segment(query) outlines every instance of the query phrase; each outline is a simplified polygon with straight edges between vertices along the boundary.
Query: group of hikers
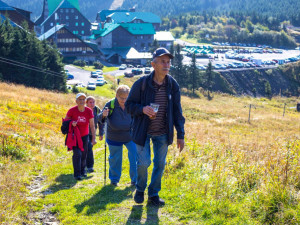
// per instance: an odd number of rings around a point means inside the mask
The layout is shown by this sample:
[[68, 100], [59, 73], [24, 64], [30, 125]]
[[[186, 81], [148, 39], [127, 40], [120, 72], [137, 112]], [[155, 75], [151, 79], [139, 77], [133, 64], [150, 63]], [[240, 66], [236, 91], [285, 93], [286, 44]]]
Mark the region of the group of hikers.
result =
[[158, 206], [161, 206], [165, 204], [164, 200], [160, 198], [158, 193], [161, 189], [161, 179], [163, 175], [169, 145], [173, 143], [174, 125], [177, 132], [177, 146], [181, 152], [184, 147], [184, 127], [185, 119], [182, 114], [179, 85], [173, 77], [169, 75], [170, 63], [173, 56], [166, 48], [159, 48], [154, 51], [151, 64], [154, 70], [151, 74], [142, 77], [135, 82], [131, 89], [126, 85], [120, 85], [117, 89], [115, 98], [107, 102], [102, 110], [95, 106], [95, 98], [91, 96], [87, 96], [83, 93], [76, 94], [76, 101], [77, 105], [69, 109], [63, 123], [67, 123], [68, 134], [66, 140], [66, 144], [69, 150], [73, 151], [72, 161], [73, 159], [74, 178], [79, 181], [89, 173], [94, 172], [94, 158], [92, 149], [96, 142], [96, 129], [99, 128], [99, 140], [103, 140], [104, 133], [109, 149], [109, 178], [112, 185], [117, 186], [120, 181], [122, 169], [123, 146], [125, 145], [128, 151], [128, 156], [130, 167], [129, 172], [131, 180], [131, 185], [136, 187], [134, 201], [139, 204], [144, 202], [144, 193], [147, 187], [148, 169], [151, 163], [151, 155], [150, 140], [152, 140], [153, 146], [153, 168], [151, 177], [151, 181], [148, 187], [148, 203]]

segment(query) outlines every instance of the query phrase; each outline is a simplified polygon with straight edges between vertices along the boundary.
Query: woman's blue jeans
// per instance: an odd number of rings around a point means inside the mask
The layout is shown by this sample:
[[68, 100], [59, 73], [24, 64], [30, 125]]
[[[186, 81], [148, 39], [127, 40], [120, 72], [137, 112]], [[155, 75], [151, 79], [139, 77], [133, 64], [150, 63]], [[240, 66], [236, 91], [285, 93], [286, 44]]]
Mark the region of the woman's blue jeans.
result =
[[[110, 179], [112, 183], [118, 183], [120, 180], [122, 169], [122, 167], [123, 145], [119, 146], [112, 145], [108, 145], [110, 153], [109, 158], [109, 166], [110, 164], [109, 171], [109, 179]], [[129, 142], [124, 144], [128, 150], [128, 156], [130, 167], [129, 172], [131, 180], [131, 182], [136, 183], [137, 176], [136, 157], [136, 144], [132, 141]]]
[[147, 184], [147, 180], [148, 168], [151, 163], [150, 139], [152, 139], [154, 156], [153, 161], [154, 166], [152, 171], [151, 182], [148, 188], [148, 197], [158, 196], [158, 193], [161, 189], [161, 180], [164, 170], [166, 162], [166, 158], [168, 150], [167, 134], [158, 136], [153, 136], [148, 134], [146, 139], [145, 146], [136, 145], [137, 147], [137, 182], [136, 189], [141, 192], [145, 191]]

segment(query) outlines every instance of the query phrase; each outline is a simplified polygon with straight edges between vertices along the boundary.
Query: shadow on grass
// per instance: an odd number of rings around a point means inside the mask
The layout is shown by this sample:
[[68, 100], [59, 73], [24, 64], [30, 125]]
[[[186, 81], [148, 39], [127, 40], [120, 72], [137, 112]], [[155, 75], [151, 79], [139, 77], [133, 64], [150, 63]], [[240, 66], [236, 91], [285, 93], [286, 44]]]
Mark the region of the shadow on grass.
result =
[[102, 188], [102, 189], [89, 199], [85, 201], [80, 204], [74, 206], [76, 207], [77, 213], [79, 213], [83, 211], [85, 207], [88, 207], [86, 214], [88, 215], [96, 213], [101, 210], [105, 210], [107, 205], [110, 204], [117, 204], [129, 198], [132, 198], [132, 188], [130, 187], [125, 187], [127, 188], [121, 190], [119, 189], [115, 189], [115, 186], [111, 185], [107, 185]]
[[74, 179], [74, 178], [73, 174], [62, 174], [57, 177], [56, 176], [55, 182], [56, 180], [57, 184], [54, 184], [50, 186], [47, 190], [43, 191], [44, 194], [51, 194], [64, 189], [69, 189], [73, 187], [78, 181]]
[[147, 217], [145, 223], [142, 223], [142, 217], [143, 209], [143, 205], [134, 205], [131, 210], [131, 213], [127, 220], [126, 225], [139, 225], [143, 224], [150, 225], [158, 225], [159, 223], [158, 213], [159, 207], [153, 206], [151, 206], [147, 204], [146, 209], [147, 213]]

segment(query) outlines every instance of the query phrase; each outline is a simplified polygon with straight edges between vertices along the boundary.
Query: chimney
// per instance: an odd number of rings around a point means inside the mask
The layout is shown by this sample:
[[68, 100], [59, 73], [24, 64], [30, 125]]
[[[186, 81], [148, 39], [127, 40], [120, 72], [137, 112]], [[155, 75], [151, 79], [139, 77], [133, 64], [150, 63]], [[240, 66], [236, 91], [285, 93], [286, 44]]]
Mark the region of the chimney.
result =
[[104, 29], [104, 24], [106, 23], [102, 22], [101, 23], [101, 29]]
[[133, 7], [128, 10], [131, 12], [135, 12], [135, 7]]

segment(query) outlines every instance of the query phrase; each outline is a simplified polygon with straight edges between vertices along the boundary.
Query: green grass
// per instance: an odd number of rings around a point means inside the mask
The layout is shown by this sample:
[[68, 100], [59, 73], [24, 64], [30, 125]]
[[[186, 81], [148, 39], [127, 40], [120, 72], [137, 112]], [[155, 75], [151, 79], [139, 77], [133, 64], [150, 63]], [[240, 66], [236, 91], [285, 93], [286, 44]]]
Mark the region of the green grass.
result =
[[[215, 93], [213, 100], [209, 101], [204, 98], [194, 98], [182, 97], [183, 113], [186, 118], [186, 147], [180, 154], [174, 143], [169, 148], [166, 166], [162, 181], [162, 189], [159, 194], [166, 202], [166, 206], [159, 208], [150, 207], [145, 203], [138, 205], [133, 200], [134, 189], [130, 187], [129, 166], [126, 147], [123, 153], [122, 177], [118, 187], [109, 185], [108, 168], [106, 184], [104, 184], [104, 141], [99, 141], [94, 148], [96, 173], [89, 174], [87, 178], [77, 182], [73, 179], [72, 152], [68, 152], [64, 144], [64, 137], [59, 130], [61, 119], [74, 103], [75, 94], [60, 94], [0, 83], [0, 143], [3, 143], [2, 138], [11, 138], [1, 150], [7, 153], [0, 155], [0, 224], [31, 224], [28, 217], [29, 211], [40, 210], [47, 204], [62, 224], [181, 224], [300, 224], [299, 191], [300, 189], [299, 163], [300, 147], [300, 114], [291, 108], [296, 104], [298, 98], [275, 98], [271, 100], [263, 98], [237, 97]], [[46, 178], [41, 187], [48, 194], [37, 199], [35, 194], [26, 189], [36, 175], [41, 174]], [[248, 104], [254, 104], [257, 108], [252, 110], [250, 123], [248, 123]], [[102, 106], [111, 96], [101, 98], [96, 98]], [[121, 78], [121, 82], [131, 84], [135, 79]], [[283, 103], [287, 103], [286, 114], [282, 117]], [[99, 96], [105, 96], [105, 86], [99, 91]], [[108, 76], [107, 78], [113, 85], [115, 78]], [[109, 96], [111, 88], [107, 85], [106, 90]], [[150, 178], [152, 166], [148, 170]], [[21, 154], [15, 155], [16, 151]]]

